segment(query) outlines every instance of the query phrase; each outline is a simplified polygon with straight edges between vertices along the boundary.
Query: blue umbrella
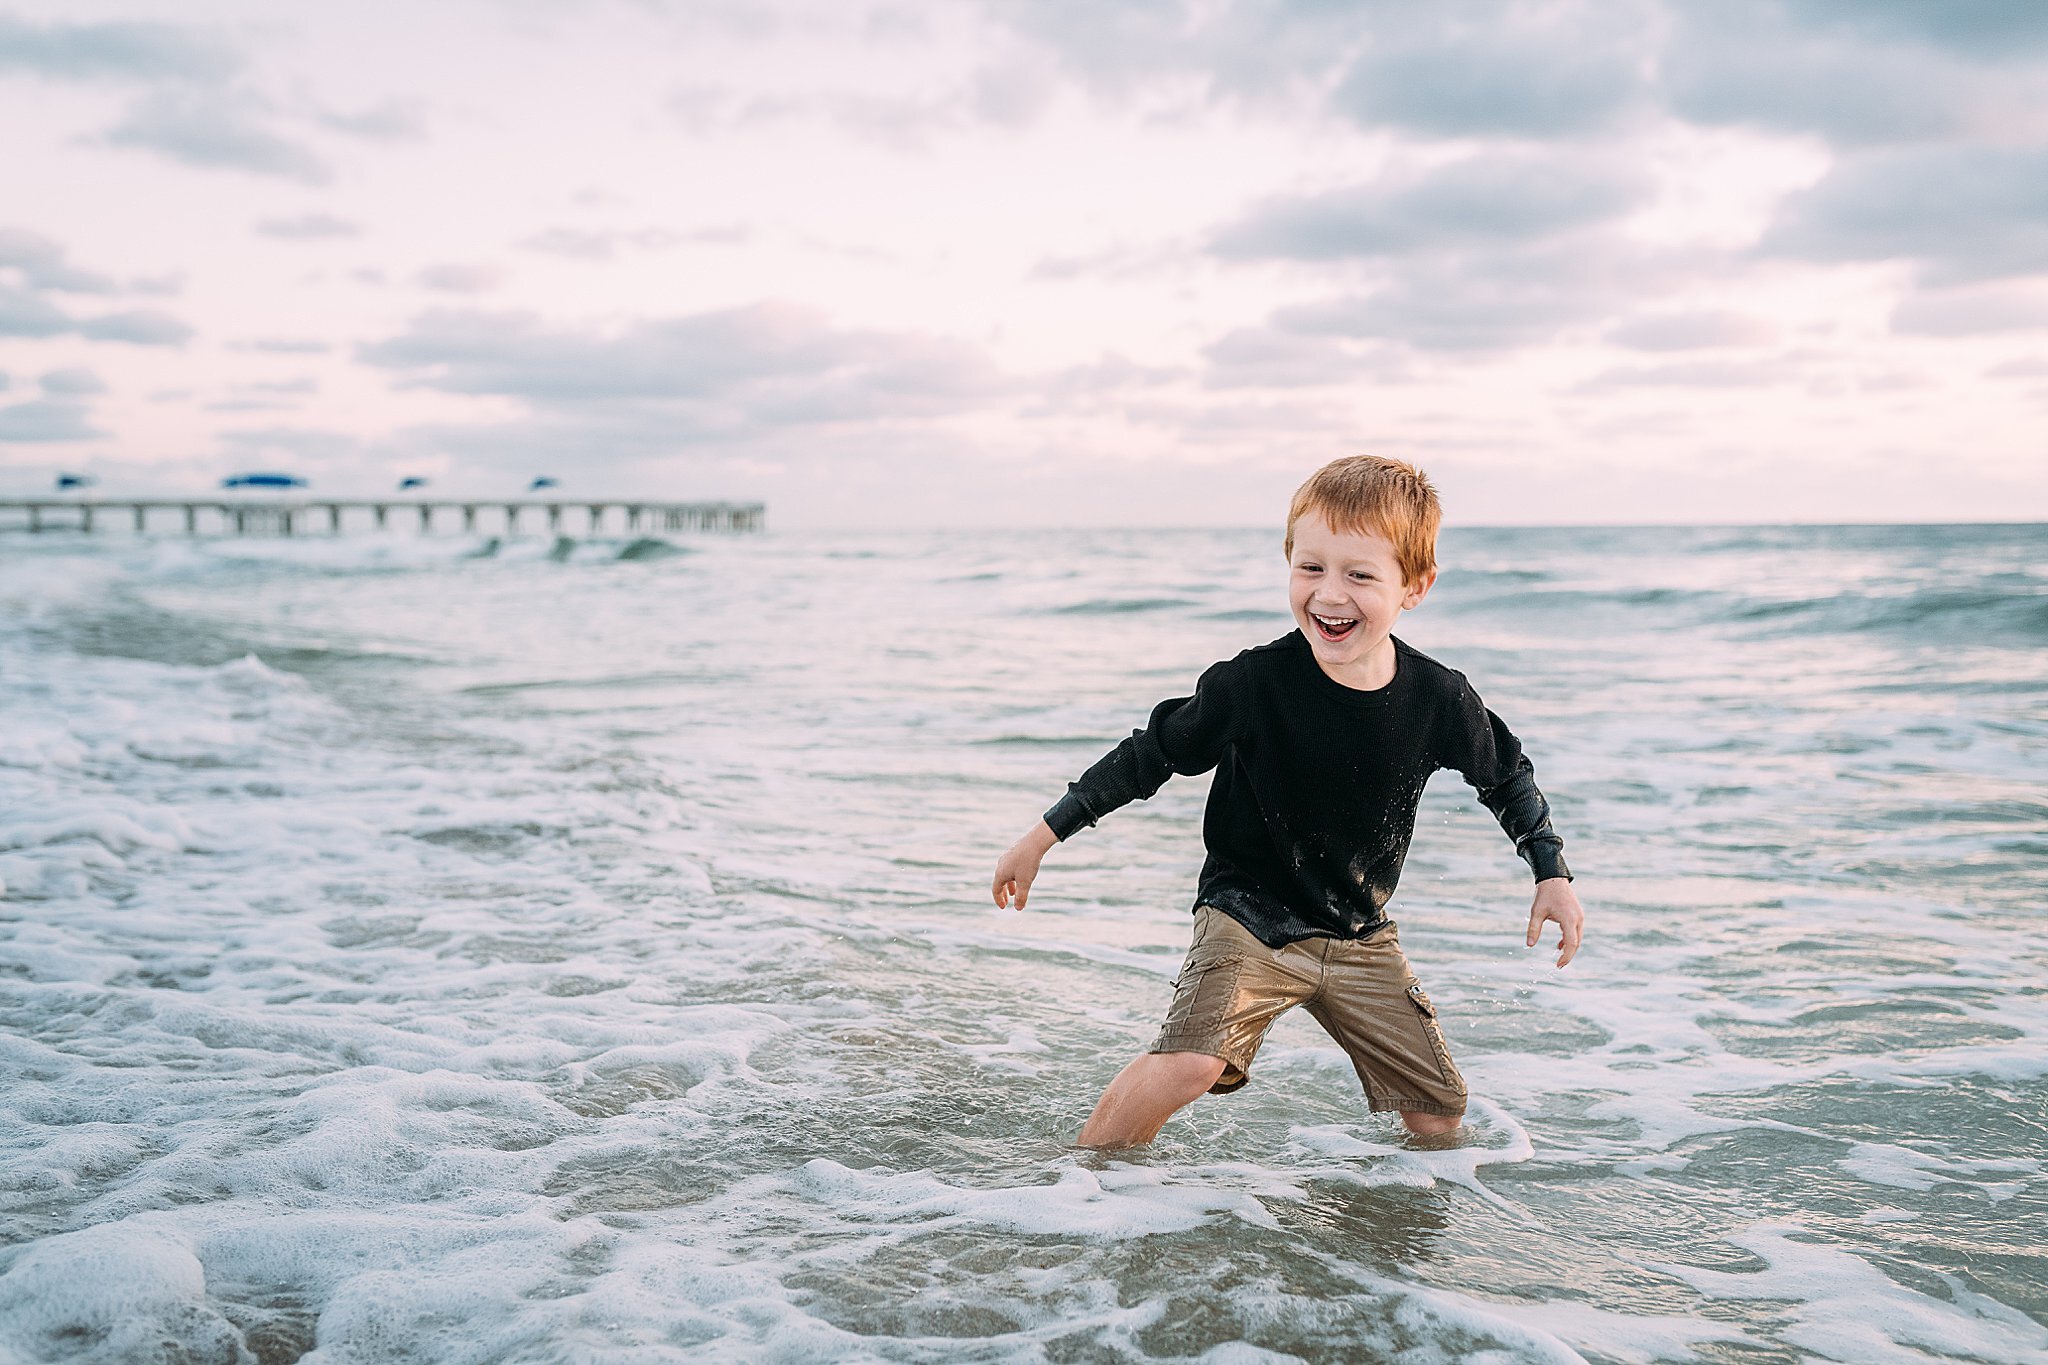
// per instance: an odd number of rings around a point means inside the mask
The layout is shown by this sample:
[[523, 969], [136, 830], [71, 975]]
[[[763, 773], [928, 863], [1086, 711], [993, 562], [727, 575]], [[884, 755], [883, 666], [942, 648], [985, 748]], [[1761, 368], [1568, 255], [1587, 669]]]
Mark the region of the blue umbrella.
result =
[[307, 486], [306, 480], [291, 475], [278, 473], [252, 473], [231, 476], [223, 480], [222, 488], [290, 488]]
[[529, 491], [536, 491], [547, 488], [552, 488], [558, 486], [558, 480], [552, 477], [542, 476], [534, 479], [529, 487]]
[[410, 476], [403, 479], [398, 486], [401, 491], [424, 487], [430, 482], [424, 477]]
[[60, 489], [76, 489], [94, 486], [98, 481], [95, 476], [83, 474], [61, 473], [56, 478], [56, 487]]

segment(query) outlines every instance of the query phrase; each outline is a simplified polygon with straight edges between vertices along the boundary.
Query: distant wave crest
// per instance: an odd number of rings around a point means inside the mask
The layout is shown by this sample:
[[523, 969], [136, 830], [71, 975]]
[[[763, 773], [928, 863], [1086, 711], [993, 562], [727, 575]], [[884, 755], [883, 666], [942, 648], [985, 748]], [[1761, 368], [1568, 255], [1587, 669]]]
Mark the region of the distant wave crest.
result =
[[1103, 598], [1087, 600], [1050, 609], [1048, 614], [1064, 616], [1084, 616], [1134, 614], [1174, 609], [1193, 605], [1188, 599], [1174, 598], [1112, 599]]

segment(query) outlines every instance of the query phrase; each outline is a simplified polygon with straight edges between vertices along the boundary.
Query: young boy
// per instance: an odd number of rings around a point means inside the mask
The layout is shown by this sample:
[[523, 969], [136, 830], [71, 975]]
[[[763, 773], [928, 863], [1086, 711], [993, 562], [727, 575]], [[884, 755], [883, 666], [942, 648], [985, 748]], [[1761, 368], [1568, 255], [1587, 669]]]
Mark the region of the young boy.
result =
[[1171, 775], [1217, 770], [1203, 823], [1207, 855], [1195, 901], [1194, 939], [1159, 1038], [1110, 1083], [1078, 1139], [1083, 1147], [1118, 1148], [1151, 1142], [1170, 1115], [1203, 1093], [1241, 1088], [1268, 1026], [1298, 1003], [1349, 1053], [1373, 1111], [1396, 1110], [1414, 1134], [1443, 1135], [1458, 1128], [1467, 1098], [1430, 1001], [1408, 966], [1385, 908], [1397, 885], [1426, 779], [1440, 767], [1460, 771], [1501, 825], [1537, 879], [1525, 943], [1534, 947], [1546, 920], [1559, 923], [1561, 968], [1579, 948], [1583, 918], [1545, 801], [1519, 743], [1463, 678], [1389, 634], [1400, 613], [1420, 605], [1436, 578], [1437, 493], [1419, 469], [1389, 457], [1357, 456], [1330, 462], [1297, 490], [1288, 517], [1289, 602], [1298, 630], [1207, 669], [1192, 696], [1161, 702], [1147, 723], [1089, 769], [996, 866], [993, 900], [1021, 908], [1049, 848], [1122, 805], [1151, 796]]

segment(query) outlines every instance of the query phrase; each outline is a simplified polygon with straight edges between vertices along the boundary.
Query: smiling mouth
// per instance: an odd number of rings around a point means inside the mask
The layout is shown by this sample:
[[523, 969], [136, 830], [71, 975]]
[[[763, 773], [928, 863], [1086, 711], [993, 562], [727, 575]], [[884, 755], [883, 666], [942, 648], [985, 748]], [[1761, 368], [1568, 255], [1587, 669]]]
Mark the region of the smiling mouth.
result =
[[1357, 628], [1359, 622], [1358, 618], [1348, 618], [1328, 617], [1310, 612], [1310, 617], [1323, 639], [1335, 642], [1345, 638]]

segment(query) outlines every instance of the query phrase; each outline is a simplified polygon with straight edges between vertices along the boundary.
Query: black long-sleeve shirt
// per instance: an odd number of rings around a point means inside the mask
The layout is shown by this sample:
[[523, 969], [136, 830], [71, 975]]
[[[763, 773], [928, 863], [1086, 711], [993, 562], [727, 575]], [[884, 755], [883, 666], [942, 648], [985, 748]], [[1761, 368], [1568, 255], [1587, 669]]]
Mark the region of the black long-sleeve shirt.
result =
[[1125, 804], [1151, 796], [1171, 776], [1216, 770], [1203, 824], [1207, 854], [1195, 902], [1226, 911], [1270, 947], [1315, 936], [1356, 938], [1378, 929], [1399, 879], [1426, 781], [1436, 769], [1456, 769], [1478, 792], [1539, 880], [1570, 875], [1547, 806], [1518, 740], [1478, 697], [1464, 676], [1395, 639], [1396, 669], [1392, 682], [1372, 692], [1347, 687], [1323, 673], [1298, 630], [1207, 669], [1192, 696], [1169, 699], [1153, 710], [1149, 722], [1086, 771], [1044, 817], [1060, 840]]

